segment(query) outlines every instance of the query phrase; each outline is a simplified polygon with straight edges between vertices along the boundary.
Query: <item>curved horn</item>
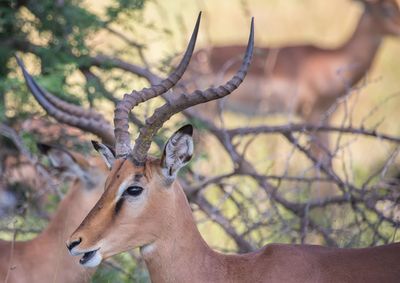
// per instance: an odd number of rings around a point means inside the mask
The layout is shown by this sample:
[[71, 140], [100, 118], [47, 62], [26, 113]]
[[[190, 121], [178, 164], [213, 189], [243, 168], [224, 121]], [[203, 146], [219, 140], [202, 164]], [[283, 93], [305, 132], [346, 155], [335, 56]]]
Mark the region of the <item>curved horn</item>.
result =
[[199, 28], [201, 16], [199, 12], [195, 27], [185, 53], [178, 67], [165, 79], [158, 84], [150, 87], [151, 88], [145, 88], [140, 91], [134, 91], [129, 94], [125, 94], [122, 100], [117, 105], [114, 115], [114, 122], [115, 130], [114, 130], [116, 141], [116, 151], [117, 157], [127, 157], [132, 151], [130, 144], [131, 138], [130, 139], [128, 117], [129, 113], [133, 108], [139, 104], [162, 94], [166, 92], [176, 84], [182, 76], [186, 69], [190, 61], [195, 45]]
[[138, 165], [144, 164], [149, 149], [154, 136], [164, 123], [175, 114], [192, 106], [221, 98], [228, 95], [234, 91], [242, 82], [247, 73], [252, 57], [254, 45], [254, 18], [252, 18], [249, 38], [247, 47], [243, 61], [241, 66], [237, 73], [226, 83], [218, 87], [213, 87], [203, 91], [197, 90], [190, 94], [184, 93], [176, 97], [172, 98], [172, 100], [155, 110], [154, 114], [146, 120], [145, 127], [141, 128], [138, 138], [136, 139], [133, 151], [133, 162]]
[[94, 134], [100, 138], [105, 143], [113, 146], [115, 141], [112, 126], [104, 119], [102, 115], [91, 110], [88, 111], [80, 107], [63, 101], [47, 92], [41, 87], [37, 83], [27, 71], [21, 59], [16, 56], [19, 65], [23, 73], [26, 84], [28, 88], [40, 105], [44, 108], [47, 113], [58, 121]]
[[[102, 115], [91, 109], [87, 110], [79, 106], [72, 104], [68, 103], [49, 93], [45, 90], [42, 89], [42, 91], [41, 95], [52, 104], [60, 110], [68, 113], [72, 115], [75, 115], [92, 119], [104, 119]], [[24, 64], [21, 59], [17, 56], [15, 56], [18, 64], [24, 73], [28, 73], [30, 77], [32, 77], [27, 71]], [[36, 80], [35, 83], [37, 85]]]

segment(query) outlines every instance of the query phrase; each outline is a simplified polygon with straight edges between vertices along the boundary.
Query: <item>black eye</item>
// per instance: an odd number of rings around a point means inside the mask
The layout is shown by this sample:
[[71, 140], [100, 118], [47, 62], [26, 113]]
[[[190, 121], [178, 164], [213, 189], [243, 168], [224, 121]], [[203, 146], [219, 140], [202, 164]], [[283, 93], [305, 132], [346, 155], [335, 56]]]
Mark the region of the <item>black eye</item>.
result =
[[123, 195], [127, 195], [135, 197], [139, 196], [143, 191], [143, 188], [139, 186], [132, 186], [128, 187], [124, 192]]

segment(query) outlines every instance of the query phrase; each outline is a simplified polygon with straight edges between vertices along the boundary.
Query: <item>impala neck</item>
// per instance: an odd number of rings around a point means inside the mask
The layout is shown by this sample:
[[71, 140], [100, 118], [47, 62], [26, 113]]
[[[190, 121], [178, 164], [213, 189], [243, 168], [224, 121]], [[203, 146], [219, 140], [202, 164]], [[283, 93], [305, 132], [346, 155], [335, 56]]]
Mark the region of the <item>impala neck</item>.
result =
[[73, 232], [74, 227], [79, 224], [82, 219], [85, 215], [86, 210], [84, 208], [89, 205], [86, 202], [87, 198], [82, 194], [85, 194], [84, 189], [80, 188], [81, 187], [80, 180], [76, 180], [60, 204], [51, 221], [45, 230], [41, 233], [39, 237], [54, 238], [69, 236], [69, 234]]
[[[175, 183], [171, 189], [176, 190], [176, 196], [174, 206], [174, 220], [171, 224], [169, 231], [163, 231], [163, 235], [154, 244], [147, 246], [141, 248], [141, 252], [148, 268], [152, 283], [163, 282], [191, 282], [190, 279], [195, 278], [200, 282], [215, 282], [217, 278], [212, 278], [213, 270], [221, 266], [220, 262], [224, 257], [210, 249], [201, 236], [197, 228], [189, 205], [185, 195], [179, 184]], [[219, 271], [221, 276], [225, 272]]]
[[[38, 253], [47, 255], [43, 258], [47, 264], [54, 267], [49, 269], [51, 272], [63, 274], [67, 272], [73, 274], [74, 278], [79, 278], [79, 276], [84, 276], [81, 278], [87, 278], [95, 270], [86, 270], [78, 263], [78, 259], [71, 257], [65, 247], [65, 242], [68, 236], [72, 233], [74, 228], [78, 225], [84, 217], [89, 211], [90, 207], [96, 202], [96, 195], [92, 192], [86, 191], [82, 187], [81, 180], [76, 180], [60, 204], [53, 218], [45, 230], [37, 238], [25, 243], [29, 246], [28, 250], [33, 253]], [[35, 264], [41, 265], [40, 258]], [[71, 278], [66, 276], [66, 278]], [[62, 278], [57, 279], [61, 280]]]
[[349, 72], [354, 71], [354, 83], [360, 79], [370, 67], [377, 51], [382, 41], [384, 34], [380, 30], [369, 11], [365, 10], [361, 17], [361, 18], [355, 31], [351, 38], [343, 47], [339, 49], [339, 52], [343, 52], [345, 58], [344, 59], [351, 64]]

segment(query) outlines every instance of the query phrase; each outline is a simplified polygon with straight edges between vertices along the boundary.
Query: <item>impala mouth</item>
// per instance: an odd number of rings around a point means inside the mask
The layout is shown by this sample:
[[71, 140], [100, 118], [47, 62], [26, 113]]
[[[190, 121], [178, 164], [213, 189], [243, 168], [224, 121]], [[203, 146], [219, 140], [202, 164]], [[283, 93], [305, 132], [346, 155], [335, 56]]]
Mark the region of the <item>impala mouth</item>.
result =
[[100, 264], [102, 258], [101, 256], [97, 248], [97, 250], [94, 250], [83, 253], [83, 255], [79, 261], [80, 264], [86, 267], [94, 267]]

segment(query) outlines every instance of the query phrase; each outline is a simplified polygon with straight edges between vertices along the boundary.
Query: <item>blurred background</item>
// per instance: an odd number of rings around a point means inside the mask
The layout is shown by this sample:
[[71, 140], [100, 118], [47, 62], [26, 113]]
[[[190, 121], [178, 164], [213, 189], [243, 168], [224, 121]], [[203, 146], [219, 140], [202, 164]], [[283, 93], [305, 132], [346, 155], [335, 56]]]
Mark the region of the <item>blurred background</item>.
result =
[[[163, 77], [175, 66], [185, 48], [199, 10], [204, 12], [193, 61], [176, 92], [191, 90], [221, 83], [230, 72], [221, 67], [218, 72], [210, 69], [213, 46], [242, 45], [241, 55], [247, 42], [251, 16], [255, 17], [255, 47], [278, 49], [288, 46], [311, 45], [328, 50], [340, 49], [353, 36], [365, 8], [362, 1], [341, 0], [331, 1], [305, 0], [191, 0], [158, 1], [154, 0], [45, 0], [41, 1], [15, 0], [0, 2], [0, 118], [1, 124], [0, 239], [24, 241], [35, 238], [48, 224], [75, 177], [73, 172], [67, 176], [36, 148], [36, 142], [56, 144], [89, 157], [97, 155], [91, 148], [90, 139], [97, 139], [93, 134], [71, 127], [49, 116], [30, 93], [14, 56], [18, 55], [24, 62], [27, 70], [45, 90], [64, 101], [100, 112], [112, 124], [114, 103], [126, 93], [149, 85], [149, 77], [145, 73]], [[329, 117], [329, 123], [317, 123], [298, 113], [274, 115], [251, 115], [219, 105], [216, 113], [203, 115], [202, 108], [171, 119], [160, 132], [152, 148], [154, 154], [159, 156], [161, 145], [177, 127], [189, 121], [196, 126], [196, 153], [194, 159], [180, 176], [196, 217], [200, 231], [210, 246], [223, 252], [247, 252], [272, 242], [318, 244], [343, 247], [363, 247], [399, 241], [400, 233], [396, 233], [400, 222], [399, 196], [400, 94], [400, 31], [397, 36], [384, 34], [377, 52], [368, 55], [373, 63], [364, 70], [362, 79], [344, 88], [322, 112], [320, 117]], [[148, 276], [137, 250], [114, 257], [101, 265], [92, 278], [92, 282], [148, 282]], [[165, 100], [157, 98], [134, 110], [133, 133], [137, 132], [137, 121], [147, 117]], [[322, 159], [320, 151], [312, 149], [317, 138], [323, 126], [330, 160]], [[340, 69], [351, 73], [359, 61], [339, 61], [332, 73], [340, 77]], [[312, 70], [288, 59], [289, 68], [308, 74]], [[256, 80], [261, 83], [267, 80], [267, 73]], [[364, 42], [358, 46], [360, 53], [364, 52]], [[316, 62], [313, 72], [321, 73]], [[246, 96], [246, 85], [241, 92]]]

